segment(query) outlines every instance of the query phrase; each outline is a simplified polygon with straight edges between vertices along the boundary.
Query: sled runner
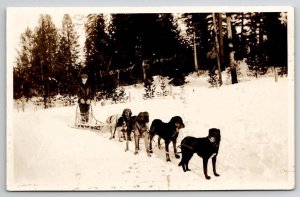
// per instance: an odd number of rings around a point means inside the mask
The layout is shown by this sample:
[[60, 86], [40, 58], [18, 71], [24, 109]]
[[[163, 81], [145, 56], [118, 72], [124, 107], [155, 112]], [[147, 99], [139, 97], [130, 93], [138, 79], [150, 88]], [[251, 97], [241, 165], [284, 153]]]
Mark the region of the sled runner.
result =
[[97, 130], [101, 130], [105, 125], [106, 124], [102, 122], [97, 120], [94, 116], [92, 106], [91, 104], [89, 111], [86, 113], [80, 113], [79, 106], [80, 105], [77, 105], [76, 110], [75, 121], [74, 128], [84, 129]]

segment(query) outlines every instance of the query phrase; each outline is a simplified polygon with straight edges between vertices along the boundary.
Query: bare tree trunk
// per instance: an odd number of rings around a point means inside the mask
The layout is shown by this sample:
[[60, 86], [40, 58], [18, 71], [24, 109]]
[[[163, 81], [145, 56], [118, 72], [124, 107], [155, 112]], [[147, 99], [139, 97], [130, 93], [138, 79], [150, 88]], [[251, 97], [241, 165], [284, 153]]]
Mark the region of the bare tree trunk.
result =
[[218, 16], [219, 32], [220, 32], [219, 35], [220, 41], [219, 39], [220, 47], [220, 64], [223, 65], [224, 63], [224, 45], [223, 32], [222, 19], [223, 21], [222, 16], [224, 14], [220, 13], [218, 14], [219, 18]]
[[213, 21], [215, 36], [216, 53], [217, 57], [218, 74], [219, 76], [219, 84], [222, 85], [222, 77], [220, 64], [219, 49], [219, 45], [217, 33], [216, 22], [215, 13], [213, 13]]
[[241, 38], [242, 52], [241, 57], [244, 59], [246, 55], [245, 50], [246, 43], [245, 43], [244, 28], [244, 13], [242, 13], [241, 26]]
[[146, 85], [147, 82], [147, 78], [146, 69], [147, 63], [146, 65], [145, 60], [143, 60], [142, 65], [143, 76], [143, 80]]
[[278, 82], [278, 72], [276, 67], [274, 65], [273, 70], [274, 70], [275, 82]]
[[229, 63], [231, 74], [232, 84], [238, 83], [236, 69], [234, 57], [234, 53], [232, 37], [231, 19], [231, 16], [228, 14], [226, 14], [227, 27], [228, 37], [229, 53], [230, 65]]
[[199, 76], [199, 70], [197, 58], [197, 50], [195, 38], [196, 34], [195, 36], [195, 30], [193, 33], [193, 38], [194, 52], [194, 57], [195, 71], [196, 71], [198, 76]]

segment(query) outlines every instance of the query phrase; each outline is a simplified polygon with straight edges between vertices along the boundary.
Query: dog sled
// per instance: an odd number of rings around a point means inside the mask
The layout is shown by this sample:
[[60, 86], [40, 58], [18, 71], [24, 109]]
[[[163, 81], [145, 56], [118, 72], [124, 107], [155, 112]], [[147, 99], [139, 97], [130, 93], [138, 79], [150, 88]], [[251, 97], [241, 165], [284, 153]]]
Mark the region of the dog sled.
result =
[[77, 105], [76, 109], [75, 122], [73, 127], [76, 128], [80, 129], [97, 130], [101, 130], [105, 125], [106, 124], [96, 119], [93, 113], [93, 109], [91, 104], [89, 111], [86, 113], [81, 113], [79, 107], [79, 105]]

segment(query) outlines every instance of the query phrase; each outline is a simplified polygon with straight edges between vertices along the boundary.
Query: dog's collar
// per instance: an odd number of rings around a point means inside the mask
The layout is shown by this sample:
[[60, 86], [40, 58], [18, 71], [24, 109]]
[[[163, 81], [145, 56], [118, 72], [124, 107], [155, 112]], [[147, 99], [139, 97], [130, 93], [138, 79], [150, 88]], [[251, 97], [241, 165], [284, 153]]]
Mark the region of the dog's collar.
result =
[[215, 138], [213, 137], [208, 137], [208, 139], [212, 145], [216, 147], [217, 149], [219, 146], [219, 144], [217, 143]]
[[171, 139], [177, 134], [179, 134], [179, 129], [177, 130], [176, 128], [176, 131], [174, 133], [171, 137]]

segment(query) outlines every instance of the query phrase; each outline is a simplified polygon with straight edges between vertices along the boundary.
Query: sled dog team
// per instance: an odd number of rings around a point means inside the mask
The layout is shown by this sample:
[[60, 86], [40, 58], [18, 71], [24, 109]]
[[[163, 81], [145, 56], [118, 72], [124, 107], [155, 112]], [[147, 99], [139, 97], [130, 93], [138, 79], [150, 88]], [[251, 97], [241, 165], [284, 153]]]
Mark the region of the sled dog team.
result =
[[[120, 141], [126, 140], [126, 147], [125, 151], [129, 151], [129, 141], [131, 141], [131, 135], [133, 134], [135, 149], [134, 154], [138, 154], [139, 149], [139, 141], [142, 137], [144, 141], [146, 153], [150, 157], [152, 152], [152, 142], [155, 135], [158, 135], [158, 147], [160, 150], [161, 146], [160, 142], [162, 138], [165, 143], [166, 160], [170, 162], [169, 149], [169, 145], [172, 141], [175, 156], [178, 160], [180, 157], [179, 152], [177, 152], [177, 140], [180, 129], [184, 128], [185, 126], [181, 117], [177, 116], [172, 117], [169, 122], [166, 123], [159, 119], [154, 119], [149, 129], [149, 113], [145, 111], [133, 116], [130, 109], [127, 108], [123, 110], [122, 114], [117, 114], [109, 116], [106, 120], [106, 122], [109, 127], [111, 134], [110, 139], [115, 138], [117, 132], [117, 136]], [[206, 180], [211, 178], [207, 173], [207, 166], [208, 160], [212, 157], [213, 172], [215, 176], [220, 176], [216, 171], [216, 161], [221, 139], [220, 130], [216, 128], [211, 128], [209, 131], [208, 136], [203, 138], [197, 138], [189, 136], [186, 137], [182, 140], [180, 145], [182, 157], [179, 166], [182, 166], [183, 172], [190, 171], [188, 166], [189, 162], [193, 155], [195, 153], [203, 159], [203, 169]]]

